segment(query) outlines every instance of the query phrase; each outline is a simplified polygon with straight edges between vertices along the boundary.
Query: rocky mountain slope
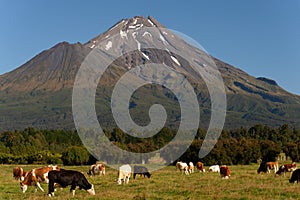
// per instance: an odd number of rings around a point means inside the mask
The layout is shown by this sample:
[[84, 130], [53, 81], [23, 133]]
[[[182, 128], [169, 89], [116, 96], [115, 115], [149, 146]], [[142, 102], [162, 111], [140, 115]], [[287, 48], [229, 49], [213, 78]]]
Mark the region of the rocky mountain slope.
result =
[[[201, 115], [200, 126], [207, 127], [210, 119], [210, 113], [211, 104], [208, 90], [202, 78], [197, 75], [184, 58], [169, 51], [168, 48], [180, 49], [184, 48], [188, 51], [198, 52], [202, 51], [184, 42], [152, 17], [147, 18], [137, 16], [130, 19], [124, 19], [118, 22], [107, 31], [93, 38], [84, 44], [70, 44], [66, 42], [59, 43], [51, 48], [42, 52], [23, 65], [8, 73], [0, 75], [0, 130], [22, 129], [29, 126], [38, 128], [51, 129], [70, 129], [75, 128], [72, 113], [72, 93], [75, 77], [82, 63], [88, 54], [102, 44], [107, 51], [117, 49], [121, 51], [127, 51], [123, 40], [132, 40], [137, 44], [137, 49], [118, 58], [107, 68], [99, 83], [96, 94], [96, 108], [99, 122], [106, 128], [112, 128], [116, 125], [112, 116], [110, 106], [110, 98], [114, 86], [119, 78], [129, 70], [141, 64], [154, 63], [163, 63], [185, 75], [191, 82], [197, 95], [200, 106]], [[256, 78], [222, 61], [212, 57], [220, 72], [224, 82], [227, 99], [227, 112], [225, 124], [225, 128], [235, 128], [243, 126], [249, 126], [259, 123], [276, 126], [286, 123], [300, 128], [300, 97], [284, 90], [273, 80], [261, 77]], [[133, 120], [137, 123], [143, 125], [149, 124], [148, 111], [150, 106], [155, 103], [162, 103], [167, 110], [168, 118], [167, 126], [177, 127], [180, 120], [180, 107], [176, 98], [172, 92], [165, 88], [157, 85], [153, 86], [147, 85], [138, 89], [131, 98], [129, 107]], [[145, 32], [139, 35], [132, 34], [146, 27], [150, 28], [158, 33], [158, 37]], [[147, 48], [142, 47], [150, 43], [159, 45], [161, 49]], [[113, 41], [113, 35], [118, 35], [120, 39]]]

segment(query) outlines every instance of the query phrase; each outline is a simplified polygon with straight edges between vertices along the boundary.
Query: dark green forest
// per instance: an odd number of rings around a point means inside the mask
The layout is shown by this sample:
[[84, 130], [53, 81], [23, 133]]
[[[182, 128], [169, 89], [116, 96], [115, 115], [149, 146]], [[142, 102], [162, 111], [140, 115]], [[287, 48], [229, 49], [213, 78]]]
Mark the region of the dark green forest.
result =
[[[298, 162], [300, 153], [300, 131], [285, 124], [277, 128], [273, 128], [259, 124], [249, 128], [242, 127], [234, 130], [223, 130], [221, 135], [217, 143], [211, 152], [205, 157], [201, 159], [198, 158], [198, 153], [205, 136], [206, 130], [199, 128], [193, 142], [185, 153], [181, 156], [180, 160], [188, 162], [191, 161], [196, 162], [200, 160], [206, 164], [204, 165], [222, 164], [234, 165], [239, 164], [248, 164], [255, 163], [259, 160], [271, 161], [275, 159], [280, 153], [284, 153], [291, 158], [292, 161]], [[76, 165], [90, 164], [96, 161], [83, 145], [76, 131], [74, 130], [37, 130], [33, 128], [27, 128], [21, 131], [7, 131], [0, 133], [0, 162], [3, 164], [53, 164]], [[152, 138], [143, 139], [132, 137], [126, 134], [121, 129], [117, 128], [110, 131], [104, 130], [107, 137], [116, 145], [126, 150], [133, 152], [150, 152], [159, 149], [165, 145], [176, 135], [176, 131], [168, 128], [164, 128]], [[177, 162], [171, 158], [169, 152], [161, 152], [160, 156], [168, 162]]]

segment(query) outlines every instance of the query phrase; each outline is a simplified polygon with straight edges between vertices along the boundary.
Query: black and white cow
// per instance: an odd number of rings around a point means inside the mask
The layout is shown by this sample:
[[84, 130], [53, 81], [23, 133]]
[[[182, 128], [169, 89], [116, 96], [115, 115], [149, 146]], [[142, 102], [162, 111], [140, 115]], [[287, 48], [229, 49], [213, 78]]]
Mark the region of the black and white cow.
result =
[[295, 169], [297, 170], [293, 171], [291, 178], [289, 180], [290, 183], [294, 183], [296, 180], [297, 184], [300, 180], [300, 169]]
[[138, 173], [141, 177], [143, 174], [144, 178], [146, 175], [149, 179], [151, 176], [151, 175], [149, 171], [146, 167], [142, 166], [134, 166], [134, 173], [133, 177], [135, 180], [135, 178]]
[[71, 185], [70, 192], [72, 192], [73, 196], [75, 195], [75, 189], [77, 185], [80, 189], [84, 189], [92, 195], [96, 195], [95, 194], [94, 186], [88, 182], [86, 178], [82, 173], [77, 171], [60, 169], [60, 171], [50, 171], [48, 174], [49, 183], [48, 188], [48, 196], [54, 196], [54, 184], [58, 184], [62, 187], [66, 187], [70, 185]]

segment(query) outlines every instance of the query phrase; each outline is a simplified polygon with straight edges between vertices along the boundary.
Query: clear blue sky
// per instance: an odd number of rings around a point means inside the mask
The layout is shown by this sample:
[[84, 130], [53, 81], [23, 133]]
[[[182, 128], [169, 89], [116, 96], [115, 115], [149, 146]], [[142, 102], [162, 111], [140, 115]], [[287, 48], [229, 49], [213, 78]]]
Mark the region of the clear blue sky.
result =
[[137, 15], [147, 16], [151, 15], [167, 27], [181, 32], [193, 38], [199, 43], [212, 55], [226, 62], [235, 66], [256, 77], [262, 76], [274, 79], [284, 88], [289, 91], [300, 95], [300, 0], [285, 1], [275, 0], [248, 0], [242, 1], [236, 0], [172, 1], [154, 0], [144, 1], [138, 0], [124, 1], [120, 0], [98, 1], [90, 1], [68, 0], [64, 1], [52, 0], [48, 1], [38, 0], [17, 1], [13, 0], [0, 0], [0, 74], [10, 71], [20, 66], [40, 52], [53, 46], [58, 42], [65, 41], [72, 43], [79, 42], [84, 43], [95, 36], [105, 31], [122, 18], [130, 18]]

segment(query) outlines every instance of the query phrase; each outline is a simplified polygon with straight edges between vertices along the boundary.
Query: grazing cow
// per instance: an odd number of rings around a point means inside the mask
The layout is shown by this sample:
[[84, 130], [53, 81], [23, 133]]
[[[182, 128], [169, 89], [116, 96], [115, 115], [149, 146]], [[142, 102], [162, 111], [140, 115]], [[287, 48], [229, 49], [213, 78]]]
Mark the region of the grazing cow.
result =
[[262, 161], [260, 164], [260, 165], [257, 171], [258, 175], [260, 172], [268, 173], [268, 169], [267, 162]]
[[209, 167], [209, 172], [216, 172], [220, 173], [220, 166], [218, 165], [214, 165]]
[[187, 176], [189, 174], [189, 170], [187, 169], [189, 169], [187, 163], [185, 163], [180, 161], [176, 163], [176, 168], [177, 168], [182, 172], [184, 172]]
[[89, 171], [86, 173], [91, 176], [100, 175], [105, 175], [105, 165], [101, 163], [98, 163], [91, 165]]
[[220, 166], [220, 172], [221, 178], [225, 179], [229, 179], [230, 177], [230, 172], [229, 168], [225, 165], [224, 166]]
[[268, 172], [269, 174], [270, 172], [270, 171], [274, 169], [274, 170], [275, 175], [278, 170], [280, 168], [278, 166], [278, 162], [276, 161], [274, 162], [267, 162]]
[[205, 172], [204, 164], [203, 163], [199, 161], [199, 162], [196, 163], [196, 167], [199, 172]]
[[295, 183], [293, 182], [297, 181], [297, 185], [300, 180], [300, 169], [295, 169], [297, 170], [293, 171], [291, 178], [289, 180], [290, 183]]
[[149, 179], [151, 176], [151, 175], [147, 168], [143, 166], [134, 166], [134, 174], [133, 176], [134, 180], [135, 178], [138, 173], [141, 177], [143, 174], [144, 178], [146, 175]]
[[189, 162], [189, 171], [190, 175], [192, 173], [194, 173], [194, 166], [193, 162]]
[[72, 170], [67, 170], [61, 169], [60, 171], [56, 171], [54, 170], [49, 172], [48, 175], [49, 180], [48, 191], [48, 196], [54, 196], [54, 189], [55, 183], [60, 185], [60, 186], [64, 188], [70, 185], [71, 185], [70, 192], [72, 192], [72, 193], [74, 197], [75, 193], [76, 186], [78, 186], [80, 190], [85, 189], [89, 194], [94, 195], [95, 195], [95, 193], [94, 186], [88, 182], [85, 176], [80, 172]]
[[278, 169], [278, 163], [277, 161], [275, 162], [261, 162], [261, 163], [258, 170], [257, 169], [257, 173], [263, 172], [267, 173], [271, 173], [269, 172], [274, 169], [274, 171], [275, 175]]
[[25, 176], [27, 176], [28, 172], [26, 172], [22, 169], [24, 168], [19, 167], [15, 167], [13, 170], [13, 176], [16, 180], [20, 179], [18, 180], [23, 181]]
[[119, 166], [118, 177], [117, 183], [120, 185], [122, 184], [122, 179], [124, 183], [128, 184], [129, 182], [129, 181], [131, 174], [131, 170], [132, 172], [130, 165], [126, 164], [127, 165], [122, 165], [120, 168]]
[[292, 172], [296, 170], [297, 168], [296, 163], [291, 163], [293, 164], [285, 164], [279, 167], [278, 171], [276, 172], [275, 176], [279, 176], [283, 174], [284, 174], [284, 177], [286, 172]]
[[25, 193], [28, 187], [29, 186], [33, 185], [36, 187], [35, 190], [36, 192], [38, 187], [43, 193], [44, 191], [44, 189], [40, 186], [40, 182], [44, 183], [48, 183], [49, 181], [48, 177], [48, 173], [53, 170], [59, 170], [59, 168], [57, 165], [53, 166], [54, 165], [50, 165], [43, 167], [30, 170], [26, 176], [25, 176], [23, 181], [20, 182], [20, 186], [23, 193]]

